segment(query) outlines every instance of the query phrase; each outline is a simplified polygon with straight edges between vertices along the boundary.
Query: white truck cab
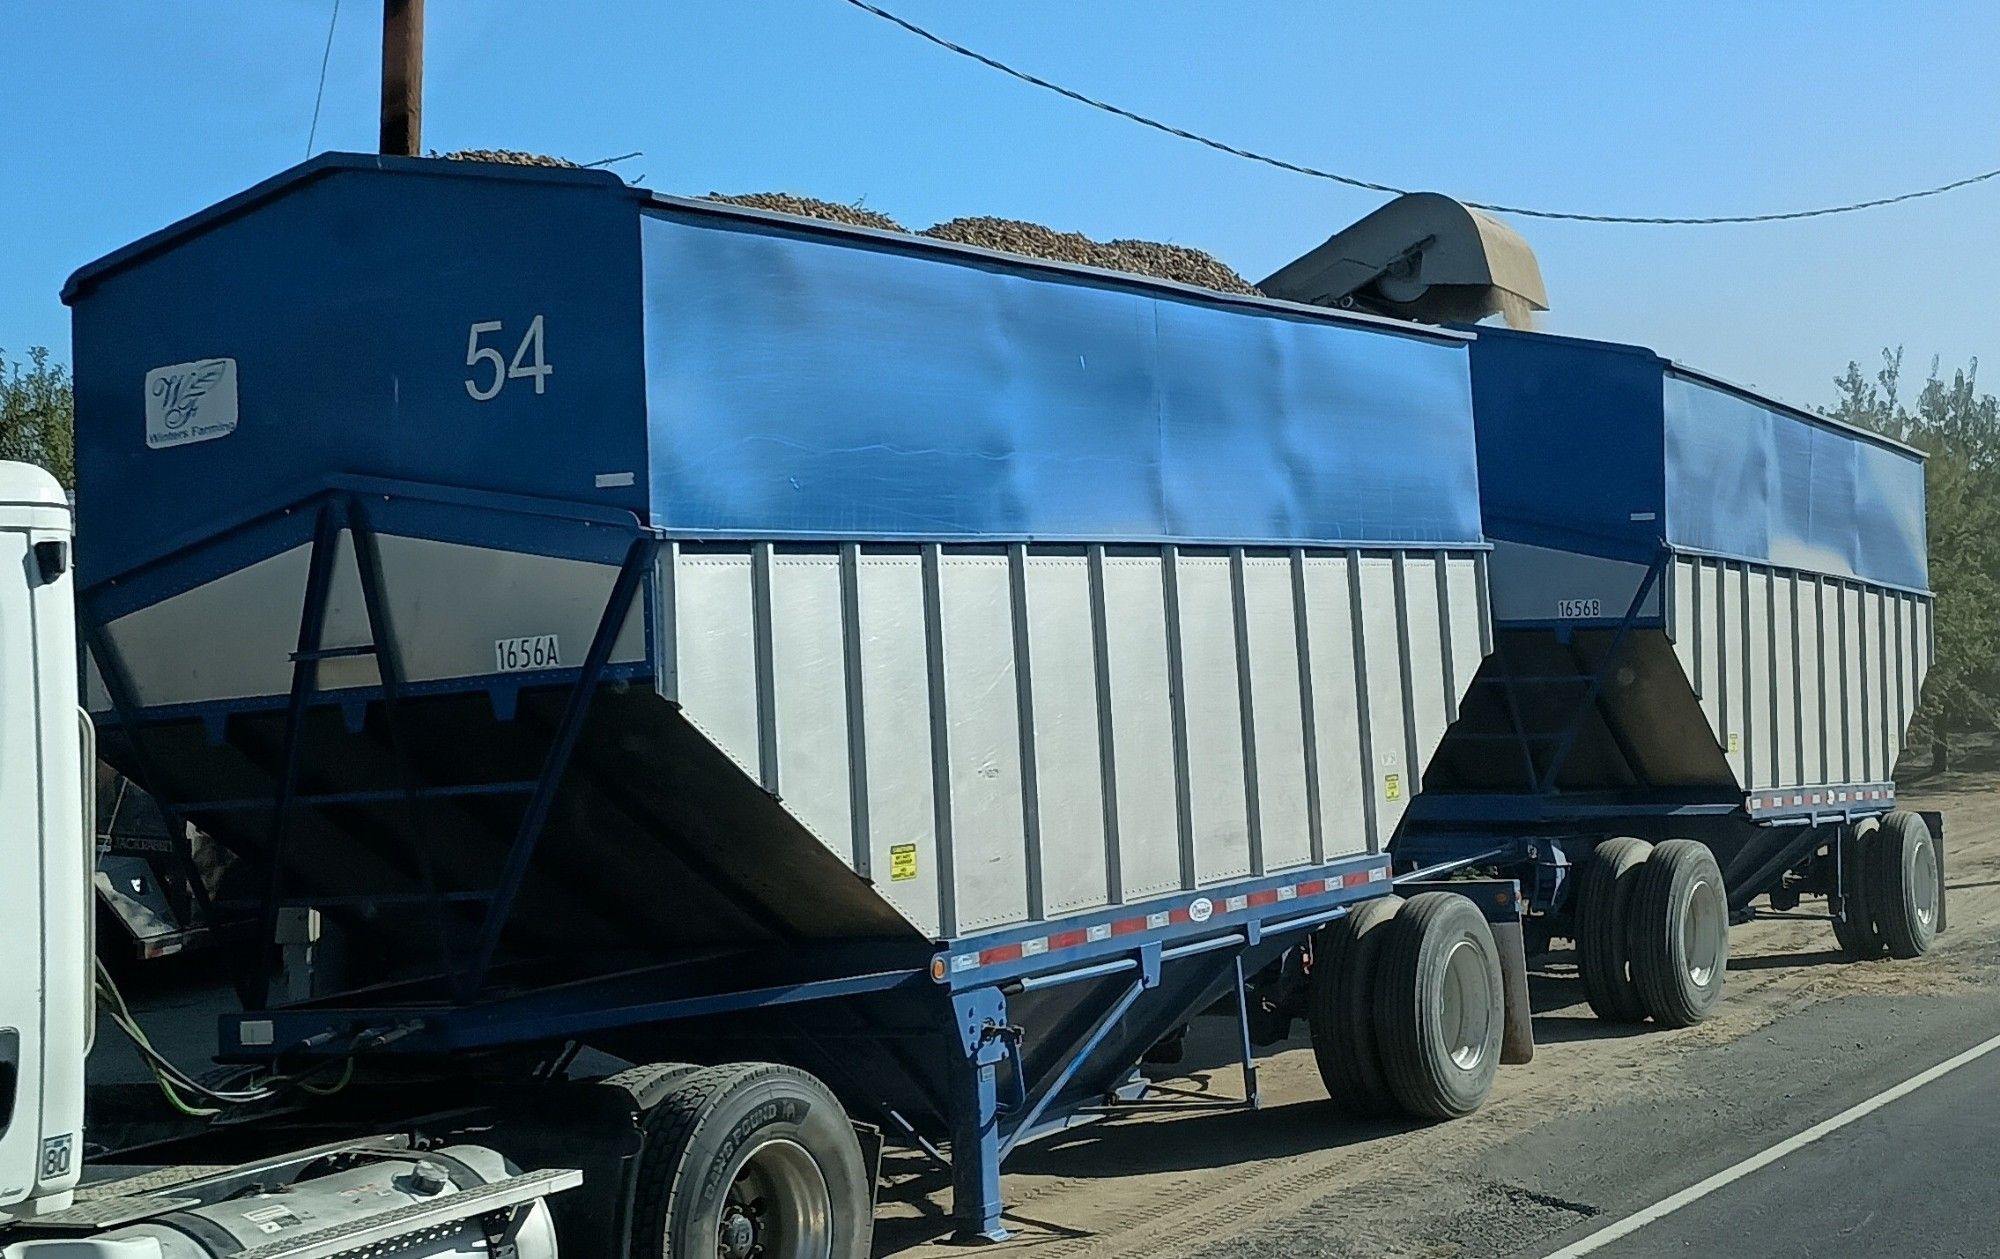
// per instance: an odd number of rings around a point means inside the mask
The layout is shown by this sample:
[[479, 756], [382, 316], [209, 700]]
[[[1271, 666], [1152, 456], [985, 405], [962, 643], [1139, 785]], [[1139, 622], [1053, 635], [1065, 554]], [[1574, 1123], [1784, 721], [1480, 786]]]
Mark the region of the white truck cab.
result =
[[93, 913], [85, 747], [90, 741], [89, 724], [78, 708], [78, 659], [71, 569], [72, 517], [63, 489], [50, 474], [30, 465], [0, 462], [0, 1223], [67, 1208], [80, 1171], [85, 1061], [94, 1022], [90, 927]]

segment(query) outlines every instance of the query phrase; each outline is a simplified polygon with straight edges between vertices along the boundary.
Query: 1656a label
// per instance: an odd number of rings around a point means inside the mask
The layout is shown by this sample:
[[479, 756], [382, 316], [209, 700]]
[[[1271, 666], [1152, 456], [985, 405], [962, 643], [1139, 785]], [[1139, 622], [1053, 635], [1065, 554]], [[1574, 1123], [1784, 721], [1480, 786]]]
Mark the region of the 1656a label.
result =
[[536, 671], [561, 667], [562, 663], [557, 635], [548, 634], [496, 640], [494, 644], [496, 673]]

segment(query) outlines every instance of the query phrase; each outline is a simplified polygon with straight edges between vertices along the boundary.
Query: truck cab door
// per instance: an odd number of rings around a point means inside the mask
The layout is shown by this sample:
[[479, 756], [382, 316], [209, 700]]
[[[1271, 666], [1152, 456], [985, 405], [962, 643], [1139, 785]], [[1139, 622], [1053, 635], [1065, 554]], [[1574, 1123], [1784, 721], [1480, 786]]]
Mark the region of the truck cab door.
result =
[[78, 682], [68, 509], [60, 487], [45, 472], [17, 464], [0, 464], [0, 1217], [30, 1215], [66, 1206], [79, 1171], [85, 1056], [91, 1031], [89, 901], [78, 889], [89, 887], [88, 827], [82, 810], [82, 748], [77, 711]]

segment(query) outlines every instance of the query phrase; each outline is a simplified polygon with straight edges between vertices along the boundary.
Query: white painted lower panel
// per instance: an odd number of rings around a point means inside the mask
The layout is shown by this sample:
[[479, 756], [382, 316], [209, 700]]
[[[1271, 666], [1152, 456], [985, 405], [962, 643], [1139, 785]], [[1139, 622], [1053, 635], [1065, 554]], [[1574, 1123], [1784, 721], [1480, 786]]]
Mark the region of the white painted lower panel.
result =
[[[617, 576], [613, 566], [382, 534], [377, 540], [388, 617], [405, 681], [418, 684], [494, 674], [496, 640], [554, 635], [566, 663], [583, 660]], [[151, 707], [283, 696], [289, 692], [311, 550], [301, 545], [114, 620], [106, 631], [142, 706]], [[349, 532], [338, 533], [322, 642], [327, 648], [366, 645], [372, 640]], [[371, 657], [325, 659], [320, 665], [319, 690], [379, 685], [380, 673]], [[615, 641], [611, 662], [630, 663], [645, 659], [643, 609], [635, 606]]]
[[1701, 679], [1702, 706], [1718, 744], [1728, 751], [1732, 736], [1738, 745], [1729, 760], [1746, 790], [1883, 781], [1892, 778], [1930, 661], [1929, 597], [1832, 578], [1733, 562], [1681, 557], [1674, 565], [1674, 650], [1691, 681]]
[[[770, 627], [772, 702], [759, 695], [750, 546], [739, 566], [675, 567], [675, 624], [702, 634], [676, 651], [690, 718], [756, 748], [758, 713], [768, 713], [778, 792], [831, 848], [859, 848], [876, 888], [924, 931], [945, 935], [1004, 925], [1351, 856], [1387, 841], [1489, 639], [1478, 561], [1469, 553], [1334, 551], [1237, 553], [1220, 549], [936, 548], [927, 614], [926, 561], [915, 548], [853, 547], [853, 562], [777, 545], [770, 554], [770, 615], [793, 623]], [[858, 725], [866, 755], [844, 776], [833, 763]], [[729, 655], [707, 639], [726, 624], [748, 644]], [[689, 609], [721, 594], [743, 601], [740, 612]], [[842, 783], [866, 785], [841, 828]], [[858, 657], [858, 690], [841, 665]], [[734, 694], [712, 693], [725, 675]], [[712, 562], [730, 548], [703, 548]]]

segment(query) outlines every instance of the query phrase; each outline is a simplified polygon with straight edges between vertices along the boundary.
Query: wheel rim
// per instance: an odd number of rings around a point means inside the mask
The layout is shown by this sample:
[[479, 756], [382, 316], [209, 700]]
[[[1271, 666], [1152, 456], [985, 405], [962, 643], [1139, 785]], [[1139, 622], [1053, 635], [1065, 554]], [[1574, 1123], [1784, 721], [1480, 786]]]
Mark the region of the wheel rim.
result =
[[1909, 859], [1908, 879], [1915, 916], [1921, 925], [1928, 929], [1934, 920], [1938, 896], [1938, 882], [1935, 855], [1929, 842], [1921, 842], [1910, 846], [1913, 850]]
[[717, 1259], [829, 1259], [832, 1249], [832, 1213], [829, 1189], [816, 1161], [802, 1146], [788, 1139], [774, 1138], [759, 1143], [741, 1156], [717, 1219]]
[[1491, 1023], [1492, 1001], [1484, 955], [1473, 940], [1463, 939], [1455, 942], [1447, 956], [1444, 970], [1441, 1028], [1449, 1055], [1458, 1068], [1469, 1071], [1478, 1067], [1486, 1052], [1487, 1033]]
[[1712, 983], [1723, 962], [1723, 943], [1728, 929], [1716, 896], [1708, 895], [1712, 884], [1703, 877], [1691, 886], [1682, 924], [1682, 945], [1687, 977], [1696, 987], [1705, 988]]

